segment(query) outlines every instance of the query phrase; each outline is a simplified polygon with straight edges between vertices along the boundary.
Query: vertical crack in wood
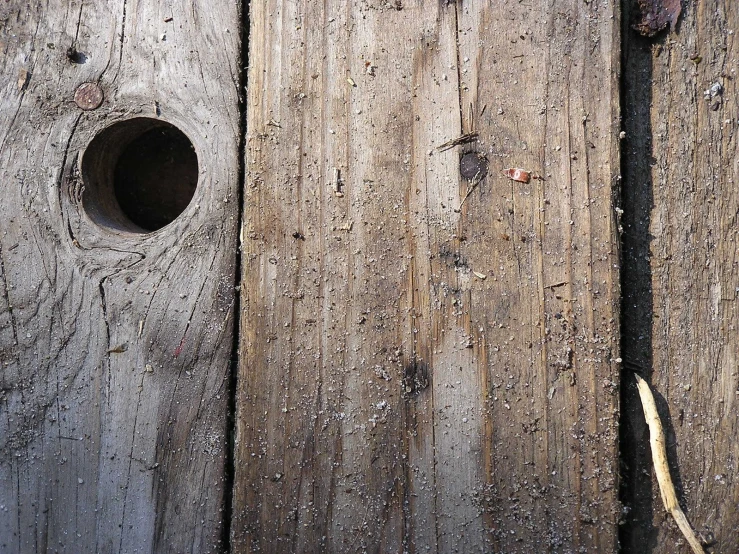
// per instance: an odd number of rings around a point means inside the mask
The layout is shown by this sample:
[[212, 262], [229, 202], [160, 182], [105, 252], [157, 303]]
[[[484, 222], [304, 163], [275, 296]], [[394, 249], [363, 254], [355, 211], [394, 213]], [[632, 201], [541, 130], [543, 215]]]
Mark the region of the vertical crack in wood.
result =
[[[105, 281], [109, 276], [104, 276], [99, 282], [98, 287], [100, 294], [101, 305], [102, 313], [102, 320], [105, 326], [106, 336], [106, 350], [110, 350], [111, 346], [111, 342], [110, 340], [111, 336], [108, 318], [106, 296], [104, 285]], [[110, 355], [108, 354], [106, 358], [108, 362], [108, 370], [110, 370]]]
[[[621, 151], [621, 255], [621, 356], [623, 360], [622, 384], [630, 372], [637, 370], [648, 380], [651, 374], [652, 324], [652, 274], [650, 264], [650, 213], [653, 207], [652, 179], [650, 166], [651, 134], [650, 106], [653, 86], [652, 79], [651, 42], [636, 35], [629, 28], [631, 2], [624, 2], [622, 22], [622, 72], [621, 89], [622, 125], [625, 135]], [[621, 386], [619, 437], [619, 498], [623, 508], [619, 530], [619, 540], [622, 554], [643, 552], [652, 535], [653, 506], [650, 455], [645, 441], [648, 431], [642, 415], [641, 403], [635, 385]]]
[[[57, 192], [57, 196], [59, 204], [58, 208], [63, 218], [66, 218], [68, 234], [71, 241], [75, 240], [68, 214], [63, 209], [63, 192], [67, 187], [69, 181], [72, 177], [78, 154], [76, 153], [70, 168], [66, 167], [72, 141], [77, 129], [79, 123], [82, 116], [82, 112], [80, 112], [75, 119], [65, 145], [62, 157], [62, 161], [56, 183]], [[68, 174], [68, 178], [65, 180], [64, 176]]]
[[473, 128], [466, 129], [465, 127], [464, 112], [462, 94], [462, 78], [460, 53], [459, 28], [459, 6], [455, 3], [453, 8], [454, 18], [456, 60], [457, 82], [459, 113], [460, 136], [461, 135], [474, 132]]
[[244, 1], [239, 3], [238, 13], [239, 27], [239, 47], [238, 76], [234, 83], [238, 88], [237, 93], [239, 121], [238, 151], [237, 230], [234, 250], [236, 257], [234, 272], [234, 298], [232, 307], [234, 322], [232, 349], [229, 366], [226, 432], [226, 450], [224, 458], [224, 504], [222, 508], [223, 520], [221, 541], [225, 552], [231, 552], [231, 538], [233, 514], [233, 493], [235, 482], [236, 397], [238, 380], [241, 321], [241, 289], [243, 268], [242, 259], [242, 238], [244, 214], [244, 193], [246, 182], [247, 165], [246, 161], [247, 139], [247, 105], [246, 101], [247, 75], [250, 27], [249, 22], [249, 4]]
[[125, 34], [126, 24], [127, 8], [127, 4], [128, 0], [123, 0], [122, 16], [121, 31], [120, 43], [121, 43], [119, 55], [119, 69], [122, 65]]

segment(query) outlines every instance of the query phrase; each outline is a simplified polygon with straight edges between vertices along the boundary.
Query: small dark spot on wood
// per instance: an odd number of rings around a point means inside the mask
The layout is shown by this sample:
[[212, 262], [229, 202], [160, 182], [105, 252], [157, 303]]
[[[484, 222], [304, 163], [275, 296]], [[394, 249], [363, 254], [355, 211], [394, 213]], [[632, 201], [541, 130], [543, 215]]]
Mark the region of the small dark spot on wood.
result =
[[441, 246], [439, 253], [439, 257], [449, 264], [456, 268], [468, 268], [468, 263], [466, 259], [462, 257], [460, 253], [451, 250], [445, 246]]
[[88, 58], [87, 55], [82, 52], [78, 51], [75, 47], [71, 47], [67, 49], [66, 54], [67, 58], [71, 63], [78, 64], [82, 64], [86, 63]]
[[699, 534], [699, 539], [701, 543], [704, 547], [709, 548], [715, 545], [717, 541], [714, 534], [710, 529], [704, 528]]
[[294, 231], [296, 232], [292, 233], [292, 237], [297, 240], [305, 240], [305, 236], [300, 232], [298, 231]]
[[460, 172], [463, 178], [471, 181], [474, 180], [480, 180], [486, 176], [488, 169], [488, 162], [485, 157], [475, 152], [468, 152], [461, 157], [460, 162]]
[[426, 362], [419, 358], [414, 357], [410, 361], [404, 368], [402, 384], [403, 388], [403, 394], [406, 396], [412, 396], [418, 394], [429, 386], [429, 368]]

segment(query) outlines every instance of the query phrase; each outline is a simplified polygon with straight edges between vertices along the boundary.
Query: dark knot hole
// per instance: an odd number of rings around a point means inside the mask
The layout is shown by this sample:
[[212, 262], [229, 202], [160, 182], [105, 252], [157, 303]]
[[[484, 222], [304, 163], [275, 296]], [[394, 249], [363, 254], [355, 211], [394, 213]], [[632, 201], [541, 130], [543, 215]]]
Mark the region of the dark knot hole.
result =
[[85, 189], [83, 205], [93, 221], [105, 227], [125, 231], [143, 233], [155, 231], [167, 226], [183, 213], [195, 194], [198, 181], [198, 159], [189, 137], [173, 125], [153, 118], [136, 118], [119, 122], [103, 130], [92, 140], [83, 157], [81, 166]]

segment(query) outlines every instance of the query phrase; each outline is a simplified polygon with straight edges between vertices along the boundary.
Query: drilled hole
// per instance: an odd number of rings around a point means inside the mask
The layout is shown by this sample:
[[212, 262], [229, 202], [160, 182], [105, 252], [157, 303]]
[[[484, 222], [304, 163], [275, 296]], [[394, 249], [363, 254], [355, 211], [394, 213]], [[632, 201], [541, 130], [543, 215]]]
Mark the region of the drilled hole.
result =
[[136, 118], [117, 123], [103, 130], [92, 140], [83, 157], [81, 167], [85, 190], [83, 198], [83, 206], [93, 221], [102, 226], [117, 230], [142, 233], [155, 231], [164, 227], [176, 219], [186, 208], [194, 196], [198, 178], [198, 159], [191, 142], [184, 133], [171, 124], [151, 118]]

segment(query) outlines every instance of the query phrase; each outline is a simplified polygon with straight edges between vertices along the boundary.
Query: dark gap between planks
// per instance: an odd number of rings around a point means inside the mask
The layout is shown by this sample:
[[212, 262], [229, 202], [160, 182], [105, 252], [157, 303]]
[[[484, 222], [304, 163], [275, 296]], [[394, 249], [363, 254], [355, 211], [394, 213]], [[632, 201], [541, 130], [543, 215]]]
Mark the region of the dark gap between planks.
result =
[[650, 248], [650, 215], [654, 204], [651, 168], [654, 162], [652, 155], [650, 111], [652, 88], [652, 45], [664, 40], [664, 33], [656, 41], [641, 36], [630, 27], [637, 7], [635, 0], [624, 0], [622, 8], [622, 68], [621, 101], [622, 125], [625, 135], [621, 145], [621, 199], [622, 217], [620, 278], [621, 284], [621, 357], [623, 361], [621, 380], [621, 409], [619, 439], [620, 499], [624, 509], [619, 524], [619, 541], [621, 554], [639, 554], [653, 552], [657, 532], [652, 526], [654, 511], [652, 500], [652, 473], [648, 431], [633, 376], [635, 371], [651, 382], [653, 299]]
[[239, 365], [239, 354], [241, 322], [241, 302], [242, 264], [240, 239], [244, 216], [244, 192], [246, 184], [247, 101], [247, 75], [250, 25], [249, 24], [249, 2], [241, 2], [239, 10], [239, 26], [240, 54], [238, 64], [239, 76], [238, 80], [239, 126], [238, 165], [238, 180], [237, 203], [238, 208], [236, 243], [233, 248], [236, 255], [234, 271], [234, 294], [233, 313], [234, 321], [232, 350], [230, 359], [227, 414], [227, 441], [224, 464], [224, 497], [222, 537], [223, 552], [227, 553], [231, 552], [231, 531], [233, 515], [233, 492], [235, 484], [235, 443], [236, 421], [236, 396]]

